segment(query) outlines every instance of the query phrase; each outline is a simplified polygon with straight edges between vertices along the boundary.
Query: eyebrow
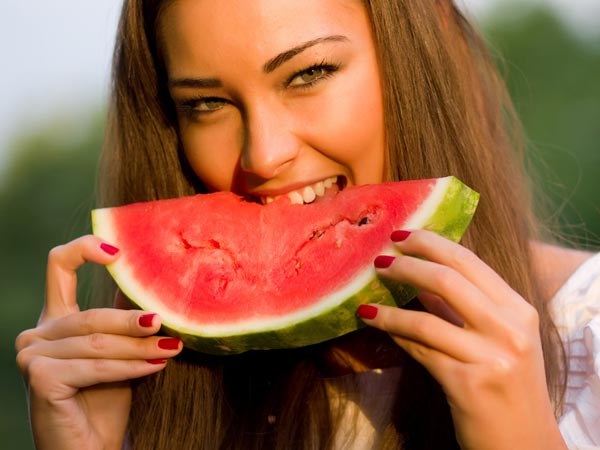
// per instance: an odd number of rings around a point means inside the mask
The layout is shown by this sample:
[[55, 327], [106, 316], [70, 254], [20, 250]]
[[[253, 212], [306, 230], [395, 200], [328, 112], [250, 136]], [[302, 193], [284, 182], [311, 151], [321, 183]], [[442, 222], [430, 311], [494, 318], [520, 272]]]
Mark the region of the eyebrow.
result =
[[[266, 74], [272, 72], [284, 63], [304, 51], [314, 46], [324, 42], [341, 42], [348, 41], [348, 38], [342, 35], [332, 35], [311, 40], [303, 43], [279, 54], [266, 62], [263, 66], [263, 70]], [[217, 78], [179, 78], [177, 79], [170, 79], [168, 82], [169, 87], [202, 88], [215, 88], [222, 87], [222, 82]]]
[[215, 78], [180, 78], [178, 79], [169, 79], [168, 83], [169, 87], [175, 87], [198, 88], [215, 88], [222, 87], [222, 84], [220, 80]]
[[269, 73], [273, 71], [278, 67], [295, 56], [307, 49], [323, 42], [335, 42], [348, 41], [347, 37], [340, 35], [329, 36], [323, 37], [308, 41], [281, 53], [268, 61], [264, 64], [263, 69], [264, 73]]

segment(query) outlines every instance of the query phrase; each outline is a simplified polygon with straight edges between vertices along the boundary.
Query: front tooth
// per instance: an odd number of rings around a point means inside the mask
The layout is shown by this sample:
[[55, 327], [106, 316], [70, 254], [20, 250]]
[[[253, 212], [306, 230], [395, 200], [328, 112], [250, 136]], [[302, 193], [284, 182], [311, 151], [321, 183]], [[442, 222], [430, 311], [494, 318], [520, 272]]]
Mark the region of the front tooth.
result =
[[304, 202], [303, 196], [298, 192], [296, 191], [294, 191], [287, 194], [287, 195], [290, 199], [292, 204], [303, 204]]
[[302, 197], [305, 203], [310, 203], [314, 201], [316, 197], [315, 191], [314, 191], [312, 187], [308, 186], [306, 186], [303, 190]]
[[274, 197], [268, 196], [265, 199], [265, 203], [268, 204], [274, 201], [275, 199]]
[[317, 196], [323, 196], [325, 191], [325, 185], [323, 181], [318, 181], [314, 186], [314, 190]]

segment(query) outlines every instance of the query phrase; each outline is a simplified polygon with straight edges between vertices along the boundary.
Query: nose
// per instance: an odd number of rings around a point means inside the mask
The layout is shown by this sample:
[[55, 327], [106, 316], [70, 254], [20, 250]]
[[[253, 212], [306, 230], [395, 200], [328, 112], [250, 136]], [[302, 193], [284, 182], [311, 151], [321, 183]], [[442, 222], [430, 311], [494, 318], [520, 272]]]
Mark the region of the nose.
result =
[[274, 177], [292, 163], [299, 153], [300, 143], [289, 121], [285, 112], [267, 105], [262, 105], [246, 113], [244, 142], [240, 162], [242, 170], [264, 179], [269, 179]]

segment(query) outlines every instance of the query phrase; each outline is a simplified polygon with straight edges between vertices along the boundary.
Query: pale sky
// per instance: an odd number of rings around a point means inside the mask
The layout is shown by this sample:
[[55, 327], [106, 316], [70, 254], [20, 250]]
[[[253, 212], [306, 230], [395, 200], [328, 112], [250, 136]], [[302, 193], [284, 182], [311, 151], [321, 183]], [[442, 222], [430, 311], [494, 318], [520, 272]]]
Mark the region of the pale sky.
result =
[[[101, 106], [105, 100], [109, 81], [110, 60], [118, 15], [122, 0], [0, 0], [0, 53], [2, 57], [2, 70], [0, 74], [0, 175], [5, 165], [7, 155], [13, 137], [39, 125], [63, 117], [77, 117], [78, 112], [87, 112], [92, 106]], [[566, 20], [579, 31], [600, 30], [600, 0], [514, 0], [515, 6], [527, 3], [545, 3], [554, 5]], [[506, 2], [508, 0], [459, 0], [471, 8], [475, 16], [484, 14], [498, 1]]]

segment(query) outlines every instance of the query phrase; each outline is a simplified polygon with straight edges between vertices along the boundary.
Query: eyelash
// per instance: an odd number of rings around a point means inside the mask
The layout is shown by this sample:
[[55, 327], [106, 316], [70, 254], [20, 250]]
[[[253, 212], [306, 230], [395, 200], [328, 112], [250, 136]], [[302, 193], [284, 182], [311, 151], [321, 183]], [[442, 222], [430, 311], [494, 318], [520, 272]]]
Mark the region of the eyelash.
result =
[[176, 109], [182, 112], [187, 116], [191, 118], [197, 117], [201, 115], [209, 114], [218, 110], [197, 110], [198, 107], [201, 102], [208, 102], [213, 101], [227, 103], [227, 100], [223, 99], [219, 97], [211, 96], [201, 96], [192, 97], [184, 99], [177, 103]]
[[[297, 90], [304, 90], [309, 89], [322, 81], [331, 77], [339, 70], [340, 65], [323, 60], [321, 63], [315, 64], [294, 73], [285, 81], [284, 86]], [[227, 99], [211, 96], [198, 96], [181, 100], [176, 106], [176, 108], [190, 118], [195, 118], [204, 115], [212, 114], [220, 109], [210, 110], [198, 110], [198, 105], [202, 102], [208, 102], [212, 101], [219, 102], [228, 103]], [[308, 82], [293, 86], [292, 83], [296, 78], [310, 71], [323, 70], [325, 73], [314, 80]]]
[[[324, 60], [319, 63], [312, 65], [295, 73], [288, 78], [284, 85], [287, 87], [290, 87], [294, 89], [307, 89], [312, 87], [322, 81], [333, 76], [335, 72], [339, 71], [340, 64], [330, 63]], [[320, 69], [326, 71], [323, 75], [312, 81], [295, 86], [291, 86], [292, 81], [301, 75], [310, 71], [318, 70]]]

